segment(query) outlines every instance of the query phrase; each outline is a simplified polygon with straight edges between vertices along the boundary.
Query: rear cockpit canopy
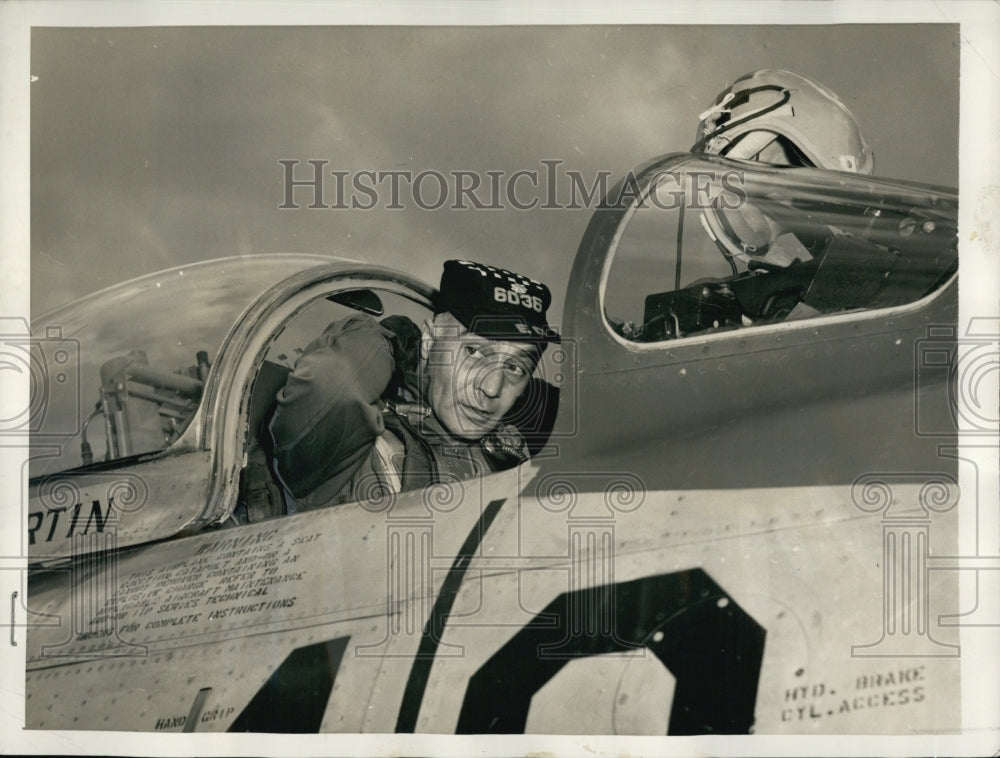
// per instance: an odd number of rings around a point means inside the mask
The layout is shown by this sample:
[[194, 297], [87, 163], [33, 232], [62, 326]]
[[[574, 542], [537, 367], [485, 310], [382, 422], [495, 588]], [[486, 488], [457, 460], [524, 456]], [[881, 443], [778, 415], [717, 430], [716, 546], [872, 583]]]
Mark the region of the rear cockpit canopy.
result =
[[245, 309], [265, 290], [291, 274], [332, 261], [328, 257], [312, 255], [272, 255], [228, 258], [182, 266], [115, 285], [32, 319], [31, 442], [39, 450], [30, 463], [31, 478], [86, 466], [96, 466], [136, 455], [161, 451], [178, 442], [196, 414], [207, 373], [227, 335]]

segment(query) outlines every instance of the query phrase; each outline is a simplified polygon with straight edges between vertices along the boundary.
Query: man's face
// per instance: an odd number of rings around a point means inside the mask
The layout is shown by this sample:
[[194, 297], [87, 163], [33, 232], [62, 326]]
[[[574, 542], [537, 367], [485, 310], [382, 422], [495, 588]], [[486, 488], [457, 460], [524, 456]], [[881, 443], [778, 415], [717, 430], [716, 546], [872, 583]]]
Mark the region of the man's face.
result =
[[425, 395], [437, 418], [451, 435], [469, 441], [476, 441], [493, 430], [526, 388], [537, 362], [537, 350], [532, 345], [491, 340], [469, 332], [451, 314], [440, 314], [425, 330], [423, 343]]

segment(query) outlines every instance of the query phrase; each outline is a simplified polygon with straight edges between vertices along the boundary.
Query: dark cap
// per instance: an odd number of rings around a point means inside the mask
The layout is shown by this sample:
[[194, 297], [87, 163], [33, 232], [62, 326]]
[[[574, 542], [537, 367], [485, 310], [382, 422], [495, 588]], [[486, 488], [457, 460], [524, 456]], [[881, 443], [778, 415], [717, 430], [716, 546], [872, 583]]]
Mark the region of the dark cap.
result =
[[517, 273], [483, 264], [461, 260], [448, 260], [444, 264], [437, 304], [438, 310], [449, 312], [473, 333], [492, 339], [507, 341], [547, 343], [560, 341], [559, 335], [550, 328], [546, 320], [546, 312], [551, 303], [551, 293], [545, 285]]

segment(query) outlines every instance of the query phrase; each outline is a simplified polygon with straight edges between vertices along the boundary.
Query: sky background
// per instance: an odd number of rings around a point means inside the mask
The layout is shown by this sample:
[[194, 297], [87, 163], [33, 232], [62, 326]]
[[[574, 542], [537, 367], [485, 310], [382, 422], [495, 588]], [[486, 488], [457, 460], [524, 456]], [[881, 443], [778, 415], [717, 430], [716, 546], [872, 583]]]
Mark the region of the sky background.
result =
[[296, 252], [336, 255], [397, 267], [436, 285], [444, 259], [461, 257], [512, 268], [547, 283], [553, 291], [552, 323], [561, 324], [565, 285], [591, 210], [426, 210], [406, 201], [406, 209], [307, 209], [308, 193], [298, 194], [300, 209], [283, 209], [285, 160], [326, 162], [326, 170], [475, 171], [544, 171], [542, 160], [561, 160], [560, 172], [579, 171], [589, 182], [602, 170], [616, 178], [654, 156], [690, 148], [700, 114], [734, 78], [760, 67], [788, 68], [818, 80], [836, 91], [855, 115], [875, 153], [876, 175], [953, 186], [958, 184], [958, 28], [947, 24], [815, 26], [349, 27], [268, 27], [34, 28], [31, 38], [31, 311], [36, 315], [108, 285], [165, 268], [222, 256]]

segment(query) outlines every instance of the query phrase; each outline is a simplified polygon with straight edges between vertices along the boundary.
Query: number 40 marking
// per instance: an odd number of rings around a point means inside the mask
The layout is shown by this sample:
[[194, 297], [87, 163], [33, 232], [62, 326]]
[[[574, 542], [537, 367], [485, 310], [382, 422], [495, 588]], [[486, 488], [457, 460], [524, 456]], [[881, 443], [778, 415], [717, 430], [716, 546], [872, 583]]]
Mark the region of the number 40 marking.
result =
[[578, 590], [560, 595], [491, 657], [471, 676], [459, 718], [457, 733], [524, 733], [532, 696], [570, 660], [647, 647], [674, 676], [676, 681], [667, 734], [677, 735], [749, 733], [752, 724], [766, 632], [701, 569], [689, 570]]

